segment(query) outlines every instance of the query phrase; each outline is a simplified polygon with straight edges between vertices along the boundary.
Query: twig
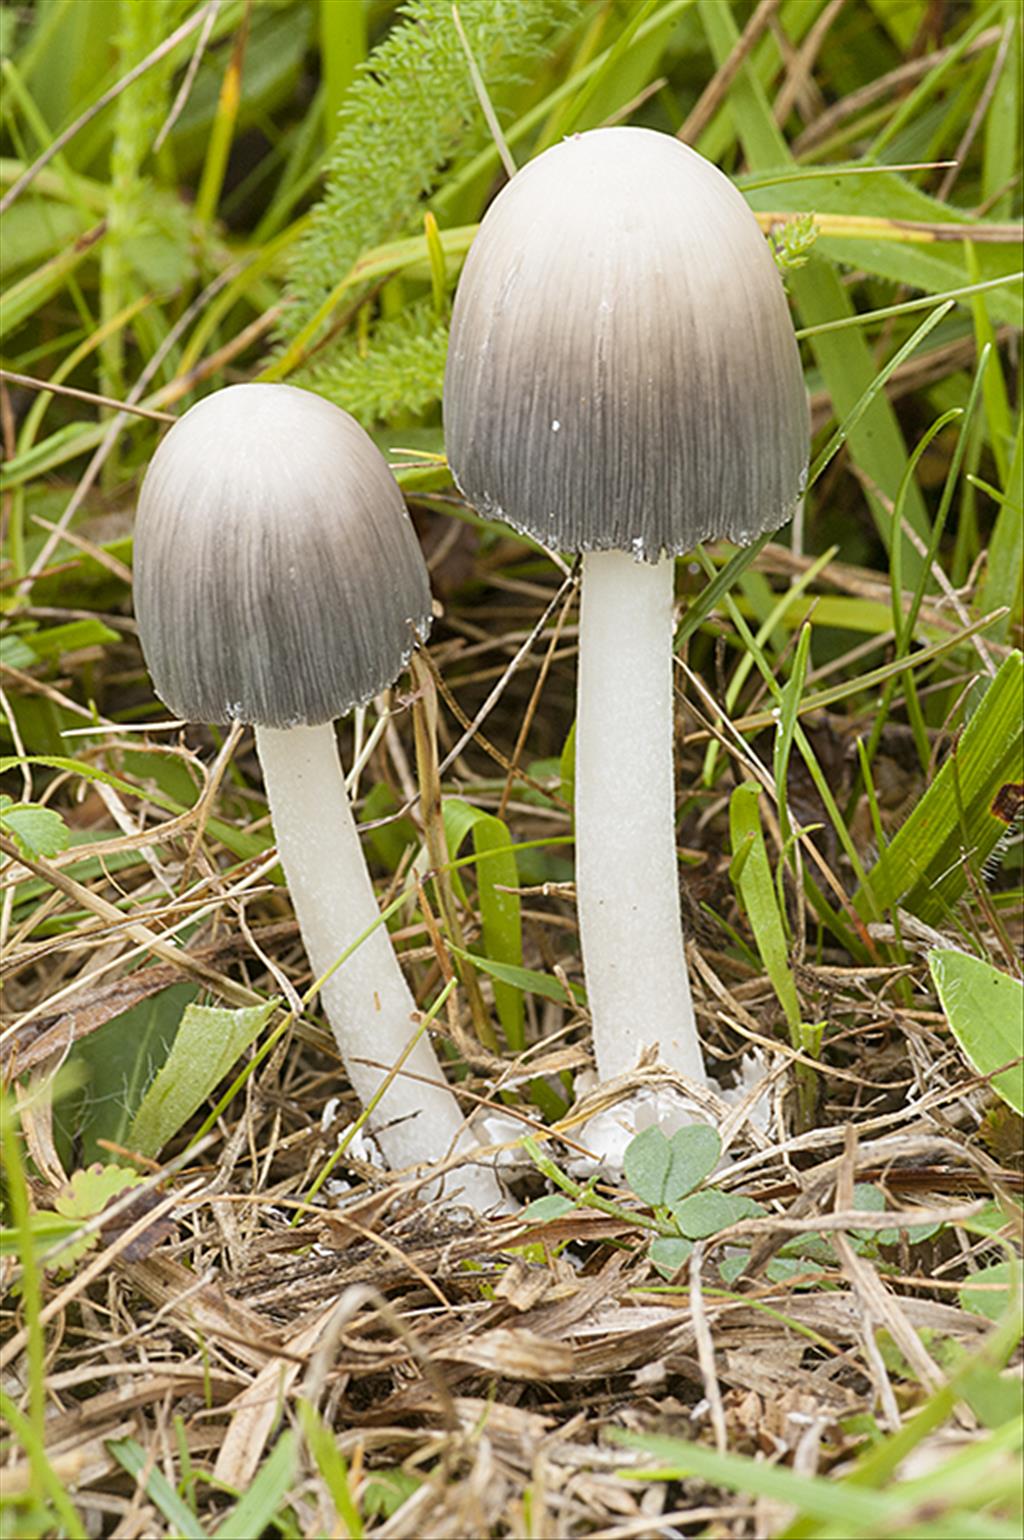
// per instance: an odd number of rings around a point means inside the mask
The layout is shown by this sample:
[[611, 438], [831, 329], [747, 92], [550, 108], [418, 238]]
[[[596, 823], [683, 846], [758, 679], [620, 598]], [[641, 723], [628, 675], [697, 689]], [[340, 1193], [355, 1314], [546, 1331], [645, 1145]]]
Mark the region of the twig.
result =
[[0, 379], [35, 390], [73, 398], [160, 422], [173, 422], [177, 419], [170, 414], [118, 401], [107, 396], [52, 382], [41, 380], [5, 369], [0, 369]]
[[994, 62], [970, 120], [954, 153], [954, 163], [946, 173], [936, 193], [937, 199], [943, 202], [947, 200], [978, 132], [986, 116], [1004, 65], [1017, 22], [1015, 17], [1011, 16], [1006, 22]]
[[217, 18], [221, 0], [211, 0], [206, 18], [181, 85], [169, 112], [153, 143], [152, 150], [153, 154], [158, 154], [184, 108], [191, 93], [204, 53]]
[[728, 1441], [723, 1402], [716, 1368], [713, 1342], [705, 1309], [701, 1281], [701, 1271], [705, 1250], [705, 1243], [697, 1240], [691, 1253], [689, 1276], [690, 1287], [689, 1302], [699, 1364], [701, 1369], [705, 1393], [709, 1404], [711, 1421], [719, 1453], [727, 1452]]
[[830, 0], [809, 31], [791, 63], [785, 80], [774, 105], [774, 119], [780, 127], [784, 124], [805, 85], [810, 79], [818, 53], [833, 22], [845, 4], [847, 0]]
[[732, 83], [750, 52], [762, 36], [778, 6], [780, 0], [761, 0], [746, 27], [727, 58], [716, 72], [679, 130], [676, 137], [692, 146], [701, 135], [726, 97]]

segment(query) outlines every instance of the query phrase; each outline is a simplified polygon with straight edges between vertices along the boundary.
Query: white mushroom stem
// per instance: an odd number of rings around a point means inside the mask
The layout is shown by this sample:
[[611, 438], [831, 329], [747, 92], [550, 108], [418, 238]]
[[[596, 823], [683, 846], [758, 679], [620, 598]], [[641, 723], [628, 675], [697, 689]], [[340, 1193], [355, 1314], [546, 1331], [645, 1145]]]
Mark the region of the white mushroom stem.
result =
[[602, 1082], [633, 1068], [642, 1049], [657, 1043], [662, 1062], [704, 1084], [705, 1072], [695, 1025], [682, 935], [674, 815], [673, 730], [673, 560], [665, 557], [654, 565], [615, 551], [586, 553], [583, 558], [575, 754], [576, 882], [578, 917], [598, 1076]]
[[[318, 979], [332, 969], [346, 949], [379, 919], [379, 910], [365, 862], [345, 785], [332, 724], [279, 730], [257, 727], [256, 740], [279, 853], [313, 974]], [[415, 1005], [384, 926], [379, 924], [322, 986], [320, 994], [352, 1086], [364, 1107], [377, 1092], [389, 1066], [396, 1064], [416, 1030]], [[421, 1035], [372, 1115], [372, 1124], [389, 1165], [396, 1170], [476, 1147], [427, 1037]], [[467, 1163], [445, 1177], [445, 1188], [482, 1211], [504, 1203], [494, 1172]]]

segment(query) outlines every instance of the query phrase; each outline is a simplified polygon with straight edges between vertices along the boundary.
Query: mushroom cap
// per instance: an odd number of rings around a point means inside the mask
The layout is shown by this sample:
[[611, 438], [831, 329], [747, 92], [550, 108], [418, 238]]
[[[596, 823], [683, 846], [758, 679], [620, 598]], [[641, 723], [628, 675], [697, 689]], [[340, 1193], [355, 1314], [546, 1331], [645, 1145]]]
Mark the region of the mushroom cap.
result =
[[145, 475], [138, 504], [134, 544], [134, 600], [144, 655], [158, 696], [182, 719], [220, 723], [236, 720], [276, 728], [323, 723], [343, 714], [392, 683], [431, 624], [427, 570], [401, 493], [376, 445], [347, 413], [310, 392], [279, 384], [242, 384], [218, 391], [190, 408], [161, 442]]
[[502, 519], [552, 549], [623, 549], [652, 561], [717, 536], [745, 543], [790, 517], [806, 483], [810, 412], [782, 280], [755, 217], [731, 182], [708, 161], [667, 134], [619, 126], [575, 135], [544, 152], [518, 172], [490, 206], [466, 260], [454, 303], [443, 408], [448, 459], [459, 488], [482, 513]]

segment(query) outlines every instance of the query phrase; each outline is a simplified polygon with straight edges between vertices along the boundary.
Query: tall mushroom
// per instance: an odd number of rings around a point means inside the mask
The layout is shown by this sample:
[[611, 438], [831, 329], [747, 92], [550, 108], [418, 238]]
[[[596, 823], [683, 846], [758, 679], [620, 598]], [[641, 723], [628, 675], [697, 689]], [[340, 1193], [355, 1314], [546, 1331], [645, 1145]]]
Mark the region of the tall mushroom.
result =
[[771, 253], [743, 197], [713, 165], [668, 135], [637, 128], [611, 128], [579, 134], [547, 150], [517, 174], [489, 208], [465, 264], [454, 305], [444, 398], [447, 455], [459, 488], [483, 514], [501, 519], [552, 549], [583, 552], [576, 736], [576, 879], [579, 925], [599, 1079], [631, 1070], [643, 1048], [657, 1044], [665, 1064], [698, 1082], [705, 1079], [683, 950], [674, 821], [673, 726], [673, 557], [712, 537], [747, 542], [789, 518], [805, 484], [809, 434], [807, 398], [785, 295]]
[[[432, 619], [427, 571], [400, 492], [380, 452], [351, 416], [313, 394], [286, 385], [250, 384], [224, 388], [190, 408], [163, 439], [147, 471], [139, 500], [134, 547], [134, 597], [143, 650], [158, 695], [186, 720], [253, 723], [279, 852], [314, 975], [321, 978], [380, 916], [340, 768], [333, 720], [392, 684]], [[384, 928], [378, 925], [322, 986], [321, 997], [353, 1087], [364, 1106], [379, 1090], [386, 1071], [363, 1061], [393, 1066], [413, 1036], [415, 1005]], [[396, 1169], [475, 1147], [429, 1041], [422, 1035], [376, 1108], [373, 1122], [386, 1159]], [[471, 1164], [453, 1171], [446, 1184], [482, 1210], [502, 1202], [494, 1172]]]

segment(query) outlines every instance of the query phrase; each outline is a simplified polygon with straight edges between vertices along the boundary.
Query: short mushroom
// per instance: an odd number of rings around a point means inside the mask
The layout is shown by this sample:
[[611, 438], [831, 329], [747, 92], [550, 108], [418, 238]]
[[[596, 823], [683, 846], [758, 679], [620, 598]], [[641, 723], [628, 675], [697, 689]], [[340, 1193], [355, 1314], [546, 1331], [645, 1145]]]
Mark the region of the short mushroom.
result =
[[673, 558], [707, 538], [748, 542], [790, 518], [805, 484], [809, 435], [807, 397], [783, 286], [756, 219], [729, 180], [701, 156], [664, 133], [614, 127], [576, 135], [547, 150], [517, 173], [489, 208], [466, 260], [454, 305], [444, 398], [447, 455], [458, 487], [482, 514], [503, 520], [550, 549], [583, 553], [577, 699], [575, 806], [578, 917], [598, 1073], [602, 1081], [634, 1068], [642, 1050], [657, 1045], [662, 1062], [695, 1081], [705, 1081], [684, 955], [674, 821], [673, 722]]
[[[364, 931], [372, 931], [322, 985], [321, 996], [352, 1085], [364, 1106], [378, 1092], [387, 1069], [402, 1055], [415, 1031], [413, 999], [380, 918], [343, 778], [332, 721], [392, 684], [431, 624], [428, 574], [401, 494], [382, 456], [359, 425], [343, 411], [310, 392], [279, 384], [245, 384], [222, 389], [189, 409], [161, 442], [143, 480], [135, 531], [134, 596], [142, 646], [157, 694], [183, 720], [253, 724], [280, 857], [315, 978], [325, 976]], [[398, 1169], [476, 1147], [429, 1041], [421, 1035], [373, 1113], [377, 1138], [391, 1167]], [[468, 1163], [449, 1174], [445, 1186], [482, 1210], [502, 1203], [494, 1172]]]

